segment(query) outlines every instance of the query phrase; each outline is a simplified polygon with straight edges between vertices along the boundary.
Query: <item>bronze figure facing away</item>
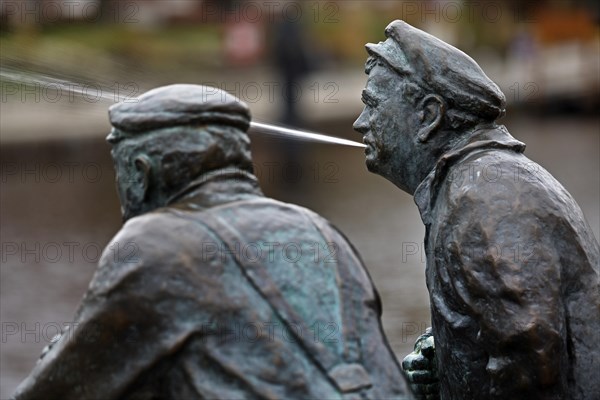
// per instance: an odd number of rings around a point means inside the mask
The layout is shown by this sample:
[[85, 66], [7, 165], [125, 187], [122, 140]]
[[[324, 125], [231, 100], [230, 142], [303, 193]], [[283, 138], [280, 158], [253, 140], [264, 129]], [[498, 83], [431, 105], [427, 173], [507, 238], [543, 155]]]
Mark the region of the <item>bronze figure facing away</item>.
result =
[[14, 399], [99, 399], [404, 399], [411, 398], [401, 371], [382, 331], [380, 299], [356, 251], [340, 232], [327, 221], [307, 209], [265, 198], [253, 173], [249, 139], [246, 133], [250, 122], [248, 106], [221, 90], [195, 85], [173, 85], [149, 91], [132, 103], [120, 103], [110, 108], [110, 119], [114, 128], [109, 135], [125, 225], [108, 246], [132, 244], [137, 251], [116, 253], [106, 250], [76, 316], [74, 330], [65, 332], [42, 356], [32, 373], [18, 388]]
[[600, 399], [600, 319], [599, 246], [579, 207], [569, 193], [543, 168], [523, 155], [525, 145], [512, 137], [505, 127], [495, 122], [505, 113], [505, 96], [469, 56], [440, 40], [401, 21], [394, 21], [385, 30], [387, 41], [367, 45], [366, 71], [369, 77], [363, 94], [364, 110], [353, 126], [364, 138], [367, 166], [370, 171], [381, 175], [414, 197], [426, 229], [425, 245], [427, 258], [426, 277], [430, 298], [432, 330], [419, 338], [414, 352], [404, 360], [403, 366], [414, 390], [424, 399]]

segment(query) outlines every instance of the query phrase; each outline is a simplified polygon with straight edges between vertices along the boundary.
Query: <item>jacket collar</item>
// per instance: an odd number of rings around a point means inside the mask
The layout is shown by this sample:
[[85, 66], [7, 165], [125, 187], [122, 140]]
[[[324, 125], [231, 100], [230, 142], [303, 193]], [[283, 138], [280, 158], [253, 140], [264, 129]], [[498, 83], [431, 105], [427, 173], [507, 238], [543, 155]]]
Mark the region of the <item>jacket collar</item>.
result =
[[521, 153], [525, 150], [525, 144], [513, 138], [504, 126], [502, 125], [489, 128], [484, 128], [474, 131], [468, 140], [462, 142], [452, 149], [440, 157], [435, 166], [425, 179], [419, 185], [415, 191], [414, 200], [418, 207], [423, 221], [425, 225], [431, 224], [431, 210], [435, 203], [440, 184], [442, 183], [450, 168], [461, 159], [476, 151], [496, 149], [506, 149]]
[[264, 197], [259, 185], [256, 176], [249, 172], [232, 167], [215, 170], [204, 174], [190, 183], [182, 190], [169, 199], [167, 206], [181, 209], [196, 210], [202, 210], [235, 201], [245, 200], [256, 197]]

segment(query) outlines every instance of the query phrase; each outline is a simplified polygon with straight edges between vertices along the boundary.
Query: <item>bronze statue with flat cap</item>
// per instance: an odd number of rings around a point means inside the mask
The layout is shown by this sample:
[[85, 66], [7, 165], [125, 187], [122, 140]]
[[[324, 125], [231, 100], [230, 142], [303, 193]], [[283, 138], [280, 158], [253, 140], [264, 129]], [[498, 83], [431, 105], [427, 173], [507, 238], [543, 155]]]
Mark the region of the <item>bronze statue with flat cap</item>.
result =
[[364, 110], [355, 123], [354, 128], [364, 136], [367, 169], [384, 177], [414, 197], [426, 229], [425, 245], [427, 261], [426, 277], [430, 298], [432, 330], [419, 338], [414, 352], [404, 360], [403, 366], [414, 390], [424, 399], [600, 399], [600, 311], [599, 246], [578, 205], [569, 193], [543, 168], [523, 155], [525, 145], [511, 136], [505, 127], [495, 122], [505, 113], [505, 97], [469, 55], [402, 21], [393, 21], [385, 31], [387, 41], [367, 45], [366, 71], [369, 77], [363, 94]]
[[[29, 377], [18, 387], [15, 400], [154, 399], [411, 399], [405, 380], [382, 331], [380, 300], [369, 276], [353, 246], [330, 223], [309, 210], [263, 197], [253, 170], [247, 131], [251, 117], [247, 105], [223, 91], [196, 85], [173, 85], [152, 90], [139, 97], [136, 102], [115, 104], [109, 111], [113, 130], [109, 137], [117, 175], [117, 182], [125, 224], [106, 249], [77, 314], [73, 330], [65, 333], [42, 357]], [[116, 254], [107, 249], [120, 244], [133, 244], [136, 251]]]

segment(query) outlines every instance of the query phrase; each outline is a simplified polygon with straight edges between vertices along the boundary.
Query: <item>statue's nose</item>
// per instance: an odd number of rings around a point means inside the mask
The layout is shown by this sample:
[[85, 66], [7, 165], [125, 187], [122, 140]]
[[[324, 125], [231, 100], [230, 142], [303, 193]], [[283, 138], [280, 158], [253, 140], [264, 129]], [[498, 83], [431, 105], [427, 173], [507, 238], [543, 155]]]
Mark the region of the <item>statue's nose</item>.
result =
[[363, 111], [354, 123], [353, 125], [353, 129], [360, 133], [364, 135], [368, 132], [369, 128], [368, 123], [368, 118], [367, 114], [363, 109]]
[[114, 128], [108, 135], [106, 138], [106, 141], [112, 145], [113, 145], [119, 141], [120, 139], [120, 135], [118, 135], [118, 133]]

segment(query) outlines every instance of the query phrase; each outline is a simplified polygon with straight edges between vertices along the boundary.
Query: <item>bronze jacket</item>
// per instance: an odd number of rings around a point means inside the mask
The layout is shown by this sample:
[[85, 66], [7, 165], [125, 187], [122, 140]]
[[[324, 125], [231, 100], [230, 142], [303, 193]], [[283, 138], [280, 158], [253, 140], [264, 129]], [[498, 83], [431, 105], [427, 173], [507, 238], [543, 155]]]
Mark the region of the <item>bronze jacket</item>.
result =
[[129, 220], [105, 250], [96, 273], [77, 313], [75, 330], [67, 331], [43, 357], [15, 394], [15, 399], [102, 399], [331, 399], [352, 398], [393, 399], [408, 398], [405, 381], [383, 333], [380, 321], [381, 309], [378, 296], [367, 272], [350, 243], [324, 219], [306, 209], [263, 197], [257, 186], [241, 177], [207, 182], [169, 206]]
[[477, 132], [471, 141], [444, 155], [427, 178], [416, 190], [415, 199], [426, 227], [427, 283], [430, 295], [433, 332], [435, 337], [442, 399], [600, 399], [600, 319], [599, 246], [579, 207], [571, 196], [546, 170], [523, 155], [524, 145], [512, 138], [503, 126]]

